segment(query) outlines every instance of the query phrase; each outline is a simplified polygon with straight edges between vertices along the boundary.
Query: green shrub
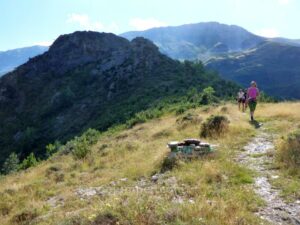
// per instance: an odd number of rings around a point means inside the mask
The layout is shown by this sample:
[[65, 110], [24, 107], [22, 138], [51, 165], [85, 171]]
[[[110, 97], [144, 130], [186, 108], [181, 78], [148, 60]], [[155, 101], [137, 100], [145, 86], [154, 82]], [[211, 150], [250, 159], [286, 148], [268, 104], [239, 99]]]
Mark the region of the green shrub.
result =
[[89, 128], [86, 132], [84, 132], [83, 136], [85, 137], [89, 145], [92, 145], [96, 144], [99, 139], [100, 133], [100, 132], [94, 129]]
[[73, 152], [75, 146], [74, 143], [74, 139], [69, 141], [66, 143], [66, 144], [60, 147], [59, 152], [60, 155], [66, 155], [70, 153], [72, 153], [72, 150]]
[[214, 94], [215, 94], [215, 90], [211, 87], [210, 86], [204, 89], [203, 90], [200, 96], [201, 96], [200, 99], [200, 104], [203, 105], [208, 105], [212, 103], [220, 101], [218, 99]]
[[26, 159], [24, 159], [20, 166], [20, 169], [26, 169], [37, 165], [38, 162], [34, 154], [35, 153], [31, 153]]
[[195, 103], [199, 103], [200, 99], [200, 94], [197, 90], [196, 88], [193, 88], [187, 92], [187, 98], [188, 102]]
[[100, 134], [102, 134], [98, 131], [90, 128], [79, 137], [75, 137], [74, 139], [69, 141], [64, 145], [59, 148], [59, 153], [62, 155], [72, 153], [75, 159], [84, 159], [90, 152], [90, 147], [98, 142]]
[[219, 137], [223, 135], [228, 131], [229, 125], [229, 121], [227, 118], [227, 117], [219, 115], [212, 115], [204, 122], [202, 124], [200, 132], [200, 137], [206, 138], [207, 137]]
[[3, 166], [2, 170], [3, 174], [9, 174], [17, 171], [19, 167], [19, 159], [16, 153], [12, 152], [9, 156], [5, 161], [3, 165]]
[[48, 158], [58, 151], [61, 146], [61, 143], [59, 141], [55, 141], [53, 144], [51, 143], [46, 146], [46, 154], [47, 158]]
[[178, 107], [175, 112], [177, 114], [175, 115], [180, 115], [187, 111], [188, 109], [186, 106], [182, 105]]
[[87, 157], [87, 156], [91, 151], [89, 143], [86, 137], [84, 136], [80, 137], [76, 137], [72, 142], [73, 142], [73, 148], [72, 153], [75, 159], [83, 159]]
[[300, 130], [297, 130], [287, 135], [287, 137], [283, 139], [279, 145], [279, 147], [277, 153], [277, 159], [283, 166], [287, 168], [299, 170], [300, 168]]

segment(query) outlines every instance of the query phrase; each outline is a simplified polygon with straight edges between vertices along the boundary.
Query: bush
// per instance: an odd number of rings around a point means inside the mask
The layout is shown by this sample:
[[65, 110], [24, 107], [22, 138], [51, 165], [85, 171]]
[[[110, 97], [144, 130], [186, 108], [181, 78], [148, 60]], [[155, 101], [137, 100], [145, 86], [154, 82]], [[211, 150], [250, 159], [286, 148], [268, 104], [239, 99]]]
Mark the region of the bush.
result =
[[19, 159], [16, 153], [11, 153], [4, 163], [3, 166], [2, 170], [3, 174], [9, 174], [17, 171], [19, 167]]
[[61, 146], [61, 143], [59, 141], [55, 141], [52, 145], [51, 143], [46, 146], [46, 154], [47, 158], [51, 157], [52, 155], [58, 151]]
[[217, 102], [219, 101], [217, 97], [213, 94], [215, 94], [215, 90], [211, 87], [210, 86], [206, 88], [202, 91], [200, 99], [200, 104], [203, 105], [208, 105], [212, 103]]
[[36, 166], [38, 162], [34, 154], [35, 153], [31, 153], [26, 159], [24, 159], [20, 166], [20, 169], [27, 169], [31, 167]]
[[204, 122], [202, 124], [200, 132], [200, 137], [206, 138], [207, 137], [219, 137], [223, 135], [228, 131], [229, 125], [229, 121], [227, 118], [227, 117], [219, 115], [212, 115]]
[[83, 135], [86, 139], [89, 145], [93, 145], [96, 144], [99, 138], [100, 134], [100, 132], [94, 129], [89, 128]]
[[278, 160], [284, 167], [292, 169], [296, 169], [296, 170], [300, 168], [300, 129], [296, 131], [291, 133], [287, 135], [287, 137], [283, 139], [279, 146], [277, 153], [277, 158]]
[[87, 138], [84, 136], [80, 137], [76, 137], [74, 141], [73, 139], [73, 148], [72, 153], [75, 159], [83, 159], [87, 157], [87, 156], [91, 151]]
[[90, 147], [98, 142], [100, 134], [100, 132], [94, 129], [90, 128], [79, 137], [75, 137], [73, 140], [69, 141], [64, 145], [59, 148], [59, 153], [62, 155], [72, 153], [75, 159], [84, 159], [89, 154], [91, 150]]
[[177, 114], [175, 115], [180, 115], [184, 113], [184, 112], [188, 110], [188, 108], [183, 105], [182, 105], [178, 107], [175, 112]]

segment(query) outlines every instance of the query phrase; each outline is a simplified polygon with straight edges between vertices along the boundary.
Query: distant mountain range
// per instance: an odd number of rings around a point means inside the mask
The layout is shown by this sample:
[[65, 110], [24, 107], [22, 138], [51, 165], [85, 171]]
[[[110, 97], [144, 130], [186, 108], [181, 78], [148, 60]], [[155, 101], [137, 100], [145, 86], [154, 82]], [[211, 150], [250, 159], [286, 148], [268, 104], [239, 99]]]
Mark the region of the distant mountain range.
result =
[[225, 81], [215, 74], [206, 72], [202, 64], [186, 63], [181, 63], [160, 53], [157, 47], [149, 40], [142, 38], [136, 38], [131, 41], [113, 34], [93, 32], [74, 32], [76, 33], [61, 36], [55, 41], [48, 51], [31, 59], [26, 63], [0, 78], [0, 165], [13, 150], [23, 158], [31, 152], [42, 158], [45, 154], [45, 146], [56, 140], [64, 142], [90, 128], [104, 130], [115, 124], [123, 123], [133, 117], [136, 113], [167, 101], [176, 102], [183, 98], [192, 90], [200, 92], [208, 86], [212, 86], [216, 91], [217, 96], [232, 96], [239, 87], [232, 82]]
[[150, 39], [159, 47], [161, 52], [175, 59], [184, 60], [202, 60], [209, 69], [213, 69], [219, 71], [224, 78], [235, 81], [244, 86], [248, 86], [251, 80], [256, 80], [262, 90], [271, 95], [281, 98], [295, 98], [300, 99], [300, 66], [299, 68], [300, 56], [299, 52], [300, 46], [300, 40], [295, 40], [284, 38], [266, 38], [255, 35], [240, 27], [232, 25], [227, 25], [214, 22], [205, 23], [191, 24], [174, 27], [167, 27], [155, 28], [144, 31], [138, 31], [128, 32], [120, 35], [130, 40], [133, 38], [140, 36]]
[[48, 50], [48, 47], [44, 46], [33, 46], [31, 47], [27, 47], [21, 48], [5, 51], [0, 51], [0, 76], [6, 73], [11, 71], [15, 68], [24, 63], [28, 61], [28, 59], [43, 53]]
[[173, 58], [181, 60], [190, 60], [199, 59], [204, 61], [217, 54], [242, 51], [255, 46], [265, 40], [265, 38], [255, 35], [240, 27], [232, 25], [231, 26], [214, 22], [210, 22], [206, 23], [190, 24], [180, 26], [155, 28], [144, 31], [136, 31], [123, 33], [122, 36], [130, 40], [139, 36], [144, 37], [151, 40], [160, 48], [161, 52]]

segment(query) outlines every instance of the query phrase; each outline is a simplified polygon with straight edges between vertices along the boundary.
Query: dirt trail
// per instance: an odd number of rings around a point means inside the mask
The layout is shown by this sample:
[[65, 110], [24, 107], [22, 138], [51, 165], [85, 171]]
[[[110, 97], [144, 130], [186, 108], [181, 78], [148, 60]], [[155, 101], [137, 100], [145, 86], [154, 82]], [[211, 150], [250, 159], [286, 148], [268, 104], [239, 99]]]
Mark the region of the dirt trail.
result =
[[266, 205], [262, 208], [261, 208], [257, 214], [262, 218], [268, 221], [272, 224], [279, 225], [291, 225], [300, 225], [300, 199], [292, 203], [286, 203], [280, 196], [280, 190], [276, 189], [271, 185], [270, 180], [273, 179], [278, 179], [277, 171], [270, 169], [270, 165], [274, 159], [273, 156], [275, 151], [272, 136], [267, 133], [264, 128], [260, 128], [256, 137], [251, 140], [244, 148], [244, 151], [238, 155], [238, 161], [259, 174], [256, 176], [254, 185], [254, 191], [265, 201]]

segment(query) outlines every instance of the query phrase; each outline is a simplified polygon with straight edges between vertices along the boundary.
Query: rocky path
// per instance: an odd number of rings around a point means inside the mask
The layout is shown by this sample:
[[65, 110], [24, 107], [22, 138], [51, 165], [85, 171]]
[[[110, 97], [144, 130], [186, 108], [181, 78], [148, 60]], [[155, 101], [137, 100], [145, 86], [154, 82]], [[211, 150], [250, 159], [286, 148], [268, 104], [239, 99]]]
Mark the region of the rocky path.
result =
[[257, 173], [257, 177], [255, 179], [254, 187], [254, 191], [265, 201], [266, 205], [262, 208], [261, 208], [257, 214], [262, 218], [268, 221], [272, 224], [279, 225], [300, 225], [300, 199], [292, 203], [286, 203], [280, 196], [280, 190], [276, 189], [271, 185], [270, 180], [280, 178], [277, 174], [276, 170], [270, 169], [270, 165], [274, 159], [273, 155], [275, 150], [271, 135], [270, 135], [262, 128], [260, 128], [256, 137], [251, 140], [244, 148], [242, 152], [238, 156], [238, 161], [243, 164]]

